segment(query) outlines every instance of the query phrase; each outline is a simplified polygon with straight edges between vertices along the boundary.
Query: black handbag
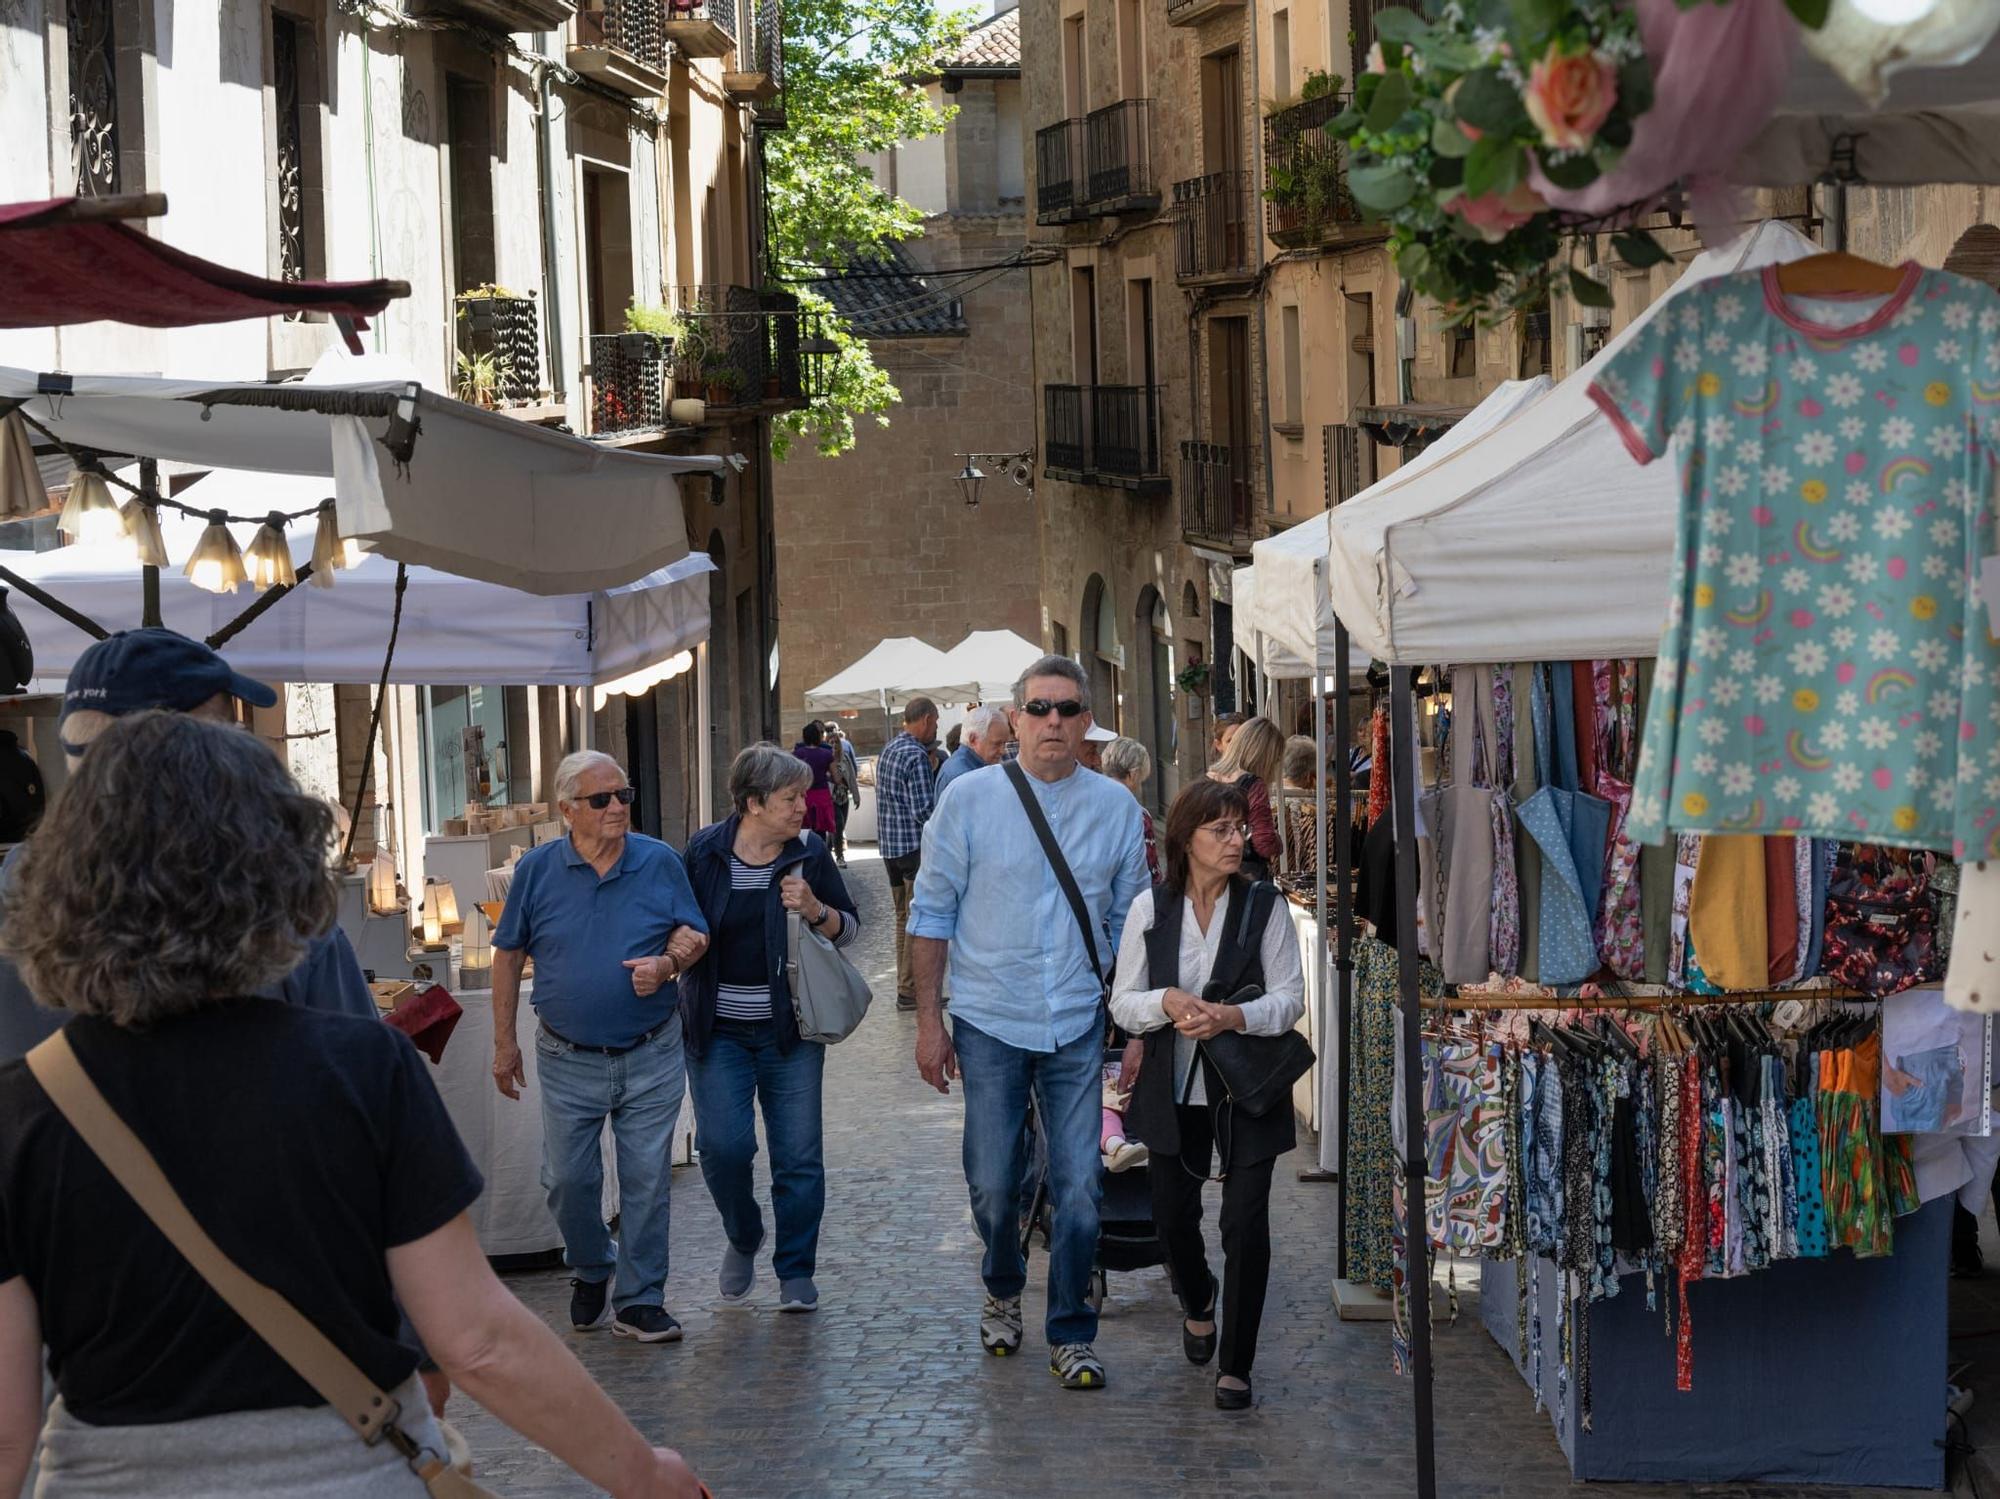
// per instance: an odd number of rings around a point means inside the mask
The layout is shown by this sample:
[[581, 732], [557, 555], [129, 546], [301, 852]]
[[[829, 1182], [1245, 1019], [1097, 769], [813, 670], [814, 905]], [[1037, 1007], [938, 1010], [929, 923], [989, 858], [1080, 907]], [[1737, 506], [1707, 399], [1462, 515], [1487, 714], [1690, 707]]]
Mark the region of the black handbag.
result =
[[[1259, 1118], [1288, 1103], [1293, 1085], [1311, 1069], [1317, 1058], [1307, 1039], [1294, 1029], [1277, 1036], [1260, 1036], [1228, 1030], [1198, 1043], [1200, 1051], [1222, 1085], [1231, 1106], [1244, 1114]], [[1277, 897], [1274, 887], [1254, 886], [1244, 902], [1237, 942], [1238, 951], [1248, 953], [1253, 923], [1259, 912], [1268, 922]], [[1263, 995], [1262, 985], [1248, 984], [1220, 999], [1227, 985], [1211, 982], [1203, 999], [1240, 1005]]]

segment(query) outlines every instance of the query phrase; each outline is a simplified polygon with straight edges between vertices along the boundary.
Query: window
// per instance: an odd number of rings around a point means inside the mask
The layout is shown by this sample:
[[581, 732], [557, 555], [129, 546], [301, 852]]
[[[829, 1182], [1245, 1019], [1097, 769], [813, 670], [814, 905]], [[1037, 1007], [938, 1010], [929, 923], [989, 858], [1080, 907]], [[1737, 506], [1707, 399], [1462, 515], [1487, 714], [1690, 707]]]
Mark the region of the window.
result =
[[1295, 303], [1281, 306], [1281, 330], [1283, 369], [1283, 422], [1294, 427], [1301, 427], [1304, 420], [1301, 310]]
[[1475, 377], [1477, 370], [1476, 328], [1468, 321], [1453, 326], [1448, 332], [1448, 376], [1452, 378]]
[[1292, 87], [1291, 45], [1288, 9], [1279, 9], [1273, 13], [1273, 43], [1272, 47], [1274, 94], [1279, 99], [1289, 98]]
[[1142, 0], [1119, 0], [1118, 19], [1120, 99], [1137, 99], [1145, 96], [1143, 61], [1143, 21]]
[[274, 11], [271, 16], [278, 235], [279, 278], [290, 282], [307, 278], [307, 164], [303, 121], [300, 26], [296, 18]]
[[454, 73], [447, 75], [445, 88], [447, 160], [450, 200], [450, 233], [455, 289], [461, 291], [493, 284], [497, 275], [493, 172], [494, 160], [493, 93], [488, 83]]
[[1051, 654], [1066, 657], [1071, 656], [1067, 627], [1060, 622], [1051, 622]]
[[1088, 99], [1085, 42], [1085, 22], [1082, 14], [1065, 19], [1063, 31], [1063, 70], [1066, 114], [1072, 118], [1084, 116], [1088, 110]]
[[439, 833], [447, 820], [463, 817], [469, 800], [494, 805], [529, 799], [525, 759], [516, 778], [509, 748], [509, 694], [519, 694], [515, 717], [526, 723], [525, 688], [473, 687], [423, 687], [418, 689], [419, 750], [423, 769], [424, 827], [428, 833]]
[[632, 233], [628, 176], [624, 172], [587, 166], [584, 172], [584, 221], [589, 331], [600, 334], [622, 332], [624, 311], [632, 300], [634, 288]]
[[1242, 171], [1244, 158], [1242, 147], [1242, 99], [1240, 54], [1233, 49], [1202, 59], [1202, 114], [1204, 171], [1209, 174]]
[[1081, 385], [1096, 385], [1099, 377], [1097, 326], [1094, 269], [1090, 267], [1074, 267], [1072, 271], [1072, 331], [1074, 383]]
[[113, 19], [114, 0], [67, 0], [67, 41], [72, 169], [78, 197], [117, 196], [124, 188], [120, 165], [119, 102], [117, 45]]
[[1527, 379], [1552, 370], [1551, 330], [1551, 313], [1545, 309], [1522, 315], [1520, 322], [1520, 358], [1519, 378]]
[[1127, 371], [1127, 379], [1131, 383], [1149, 387], [1157, 384], [1155, 341], [1153, 284], [1150, 278], [1135, 278], [1127, 282], [1127, 325], [1129, 341]]

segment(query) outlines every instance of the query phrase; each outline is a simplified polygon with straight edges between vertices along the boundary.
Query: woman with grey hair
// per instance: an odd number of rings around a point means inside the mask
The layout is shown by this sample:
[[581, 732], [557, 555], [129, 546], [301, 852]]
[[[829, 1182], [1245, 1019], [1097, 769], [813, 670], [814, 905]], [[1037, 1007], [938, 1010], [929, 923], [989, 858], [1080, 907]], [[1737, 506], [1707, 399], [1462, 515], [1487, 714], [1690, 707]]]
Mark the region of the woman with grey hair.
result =
[[[195, 1275], [54, 1104], [25, 1061], [0, 1068], [0, 1494], [16, 1494], [35, 1460], [43, 1499], [188, 1494], [422, 1499], [428, 1488], [417, 1467], [447, 1449], [416, 1376], [417, 1354], [398, 1338], [398, 1301], [451, 1381], [510, 1425], [612, 1494], [693, 1499], [700, 1487], [676, 1453], [651, 1447], [555, 1336], [493, 1276], [466, 1212], [483, 1186], [414, 1046], [390, 1026], [250, 996], [286, 972], [335, 919], [331, 807], [301, 791], [268, 749], [246, 734], [180, 714], [144, 712], [105, 728], [18, 861], [0, 939], [39, 999], [71, 1014], [38, 1059], [57, 1063], [62, 1046], [152, 1157], [193, 1218], [243, 1271], [292, 1305], [401, 1409], [396, 1421], [418, 1450], [407, 1462], [392, 1442], [365, 1444], [320, 1395]], [[42, 1347], [60, 1397], [41, 1420]]]
[[726, 1231], [718, 1288], [724, 1304], [743, 1304], [750, 1296], [766, 1228], [753, 1189], [756, 1109], [760, 1103], [771, 1154], [772, 1200], [776, 1231], [773, 1260], [781, 1312], [815, 1311], [817, 1241], [826, 1198], [821, 1097], [825, 1047], [801, 1039], [786, 976], [788, 917], [793, 913], [840, 948], [852, 944], [860, 930], [854, 906], [824, 840], [804, 827], [812, 770], [775, 744], [757, 743], [738, 753], [728, 779], [735, 813], [695, 835], [687, 850], [688, 875], [712, 936], [708, 950], [680, 981], [701, 1167]]
[[1141, 804], [1143, 832], [1148, 869], [1156, 883], [1160, 876], [1154, 823], [1149, 809], [1144, 806], [1143, 788], [1152, 774], [1152, 755], [1144, 744], [1129, 737], [1121, 736], [1103, 748], [1101, 773], [1125, 786]]

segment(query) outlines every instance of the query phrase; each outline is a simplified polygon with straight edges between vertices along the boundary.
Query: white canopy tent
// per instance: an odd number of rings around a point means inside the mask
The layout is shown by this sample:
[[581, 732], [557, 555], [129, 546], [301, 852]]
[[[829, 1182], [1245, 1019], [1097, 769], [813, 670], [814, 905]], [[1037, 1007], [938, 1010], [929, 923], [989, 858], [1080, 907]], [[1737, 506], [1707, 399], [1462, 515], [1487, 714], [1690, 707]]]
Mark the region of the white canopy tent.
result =
[[573, 594], [633, 583], [689, 554], [676, 475], [721, 472], [722, 457], [645, 455], [609, 448], [490, 412], [424, 389], [386, 359], [323, 362], [309, 381], [269, 385], [139, 377], [49, 374], [0, 367], [0, 411], [14, 406], [64, 441], [102, 452], [181, 461], [200, 466], [332, 478], [341, 529], [387, 557], [538, 595]]
[[1042, 648], [1009, 629], [973, 631], [944, 655], [936, 679], [924, 678], [903, 684], [902, 697], [921, 695], [946, 703], [1009, 702], [1016, 681], [1024, 670], [1044, 654]]
[[[1328, 546], [1328, 511], [1253, 545], [1253, 567], [1237, 569], [1232, 585], [1233, 617], [1238, 634], [1262, 635], [1268, 674], [1288, 680], [1312, 675], [1306, 661], [1316, 659], [1322, 673], [1333, 670], [1336, 621], [1324, 579]], [[1554, 385], [1547, 375], [1502, 384], [1420, 454], [1343, 503], [1345, 507], [1390, 494], [1453, 457], [1477, 439], [1539, 400]], [[1355, 651], [1350, 673], [1365, 674], [1370, 660], [1364, 651]]]
[[804, 706], [819, 711], [857, 710], [879, 708], [886, 712], [914, 695], [904, 684], [927, 681], [946, 681], [945, 653], [915, 637], [890, 637], [879, 642], [861, 658], [804, 693]]
[[1502, 662], [1653, 655], [1662, 627], [1679, 496], [1674, 464], [1636, 465], [1586, 391], [1599, 368], [1683, 288], [1707, 277], [1805, 257], [1820, 248], [1787, 225], [1766, 221], [1726, 248], [1703, 251], [1677, 283], [1591, 361], [1531, 406], [1395, 490], [1338, 506], [1329, 519], [1328, 594], [1357, 649], [1394, 664]]
[[[624, 587], [566, 595], [535, 595], [422, 567], [411, 567], [389, 680], [395, 684], [550, 685], [638, 690], [687, 668], [691, 650], [709, 636], [708, 573], [715, 566], [705, 554], [695, 553]], [[369, 555], [356, 567], [336, 572], [331, 589], [301, 584], [221, 647], [234, 668], [268, 681], [373, 684], [381, 677], [394, 607], [396, 564], [385, 556]], [[141, 573], [128, 544], [75, 545], [43, 553], [0, 554], [10, 570], [111, 630], [138, 627], [142, 618]], [[285, 511], [310, 506], [326, 484], [294, 477], [216, 471], [183, 491], [181, 498], [238, 513], [264, 508]], [[258, 595], [252, 587], [221, 595], [197, 588], [175, 568], [160, 570], [162, 623], [199, 640], [236, 618]], [[56, 692], [90, 637], [16, 589], [9, 599], [34, 644], [38, 691]], [[186, 558], [204, 521], [172, 515], [161, 523], [170, 555]], [[286, 533], [295, 564], [310, 560], [315, 523], [295, 521]], [[247, 544], [255, 527], [232, 526], [239, 544]]]

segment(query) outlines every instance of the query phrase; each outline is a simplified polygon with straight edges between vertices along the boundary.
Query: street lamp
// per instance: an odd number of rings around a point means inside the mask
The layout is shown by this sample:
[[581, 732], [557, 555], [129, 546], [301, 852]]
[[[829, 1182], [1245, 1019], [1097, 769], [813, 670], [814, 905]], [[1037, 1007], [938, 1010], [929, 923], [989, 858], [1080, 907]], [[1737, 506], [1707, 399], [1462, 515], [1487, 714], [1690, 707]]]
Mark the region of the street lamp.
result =
[[991, 461], [1018, 487], [1032, 490], [1032, 449], [1007, 453], [966, 453], [954, 455], [965, 460], [964, 466], [956, 476], [955, 481], [966, 506], [973, 509], [978, 508], [981, 485], [988, 475], [978, 467], [979, 460]]
[[986, 476], [969, 458], [956, 481], [967, 508], [978, 508], [980, 488]]

